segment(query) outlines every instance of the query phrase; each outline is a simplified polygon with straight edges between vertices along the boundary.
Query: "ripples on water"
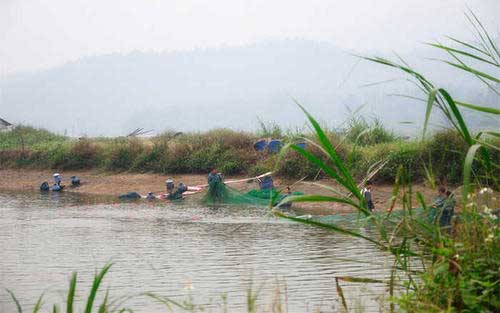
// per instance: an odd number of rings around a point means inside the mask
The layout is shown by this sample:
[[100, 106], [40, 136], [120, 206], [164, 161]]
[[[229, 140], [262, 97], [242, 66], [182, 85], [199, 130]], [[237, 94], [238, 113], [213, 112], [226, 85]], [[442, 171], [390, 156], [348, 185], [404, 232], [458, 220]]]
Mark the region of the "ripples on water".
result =
[[[114, 203], [106, 199], [96, 199], [70, 193], [52, 194], [20, 194], [0, 192], [0, 287], [12, 289], [26, 308], [30, 308], [42, 292], [46, 292], [46, 304], [63, 303], [71, 271], [78, 271], [77, 297], [80, 301], [86, 298], [94, 271], [111, 259], [114, 264], [103, 286], [109, 287], [112, 296], [132, 295], [148, 291], [181, 300], [190, 295], [196, 303], [210, 303], [217, 313], [222, 293], [227, 293], [230, 312], [245, 312], [246, 292], [251, 282], [255, 288], [262, 286], [259, 302], [266, 311], [275, 293], [277, 280], [286, 286], [289, 312], [311, 312], [320, 306], [323, 312], [336, 312], [339, 304], [333, 277], [350, 275], [360, 277], [387, 278], [389, 273], [387, 256], [366, 242], [322, 229], [280, 220], [267, 216], [265, 209], [228, 207], [216, 209], [200, 207], [196, 201], [186, 201], [180, 204], [162, 202]], [[385, 293], [383, 285], [344, 284], [344, 290], [351, 308], [361, 304], [367, 312], [380, 310], [376, 299]], [[135, 297], [127, 303], [138, 312], [168, 312], [145, 297]], [[14, 307], [6, 292], [0, 290], [0, 312], [14, 312]], [[349, 261], [344, 259], [362, 260], [368, 263]]]

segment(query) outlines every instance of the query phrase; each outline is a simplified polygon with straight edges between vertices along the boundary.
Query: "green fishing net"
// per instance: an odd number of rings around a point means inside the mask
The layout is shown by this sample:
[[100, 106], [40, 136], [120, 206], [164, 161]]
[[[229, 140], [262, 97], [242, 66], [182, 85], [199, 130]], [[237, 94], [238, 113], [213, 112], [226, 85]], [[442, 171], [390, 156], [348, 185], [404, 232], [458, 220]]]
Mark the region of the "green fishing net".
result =
[[[252, 190], [246, 193], [243, 193], [226, 185], [222, 182], [217, 180], [209, 183], [209, 187], [207, 192], [202, 201], [207, 205], [222, 204], [248, 205], [257, 206], [263, 206], [261, 207], [269, 206], [270, 201], [272, 200], [272, 205], [274, 206], [287, 196], [274, 189], [268, 190]], [[292, 195], [303, 195], [299, 192], [293, 192]]]
[[[362, 222], [368, 222], [368, 218], [359, 212], [352, 212], [354, 213], [337, 214], [321, 216], [303, 216], [304, 218], [312, 220], [318, 222], [326, 224], [333, 224], [352, 223], [357, 221]], [[377, 211], [373, 212], [373, 215], [380, 220], [386, 219], [387, 221], [392, 220], [400, 220], [405, 214], [408, 215], [409, 211], [395, 210], [388, 217], [387, 215], [388, 213], [384, 211]], [[421, 208], [413, 208], [412, 213], [413, 217], [427, 223], [431, 222], [431, 219], [429, 219], [429, 212]]]

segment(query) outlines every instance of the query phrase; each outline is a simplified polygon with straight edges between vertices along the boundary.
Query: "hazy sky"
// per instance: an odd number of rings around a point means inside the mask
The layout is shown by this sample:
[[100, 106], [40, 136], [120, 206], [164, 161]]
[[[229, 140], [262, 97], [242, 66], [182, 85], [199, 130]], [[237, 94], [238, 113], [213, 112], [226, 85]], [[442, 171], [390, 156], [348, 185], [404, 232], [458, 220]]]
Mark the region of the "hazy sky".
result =
[[[462, 14], [468, 4], [489, 26], [496, 25], [494, 18], [500, 16], [500, 0], [306, 0], [302, 1], [286, 0], [0, 0], [0, 74], [47, 68], [86, 56], [117, 52], [126, 53], [135, 50], [147, 51], [180, 50], [207, 47], [242, 45], [269, 39], [300, 38], [332, 42], [345, 49], [364, 50], [368, 49], [408, 51], [422, 42], [440, 38], [446, 34], [460, 34], [463, 39], [467, 26]], [[499, 32], [498, 26], [490, 31]]]

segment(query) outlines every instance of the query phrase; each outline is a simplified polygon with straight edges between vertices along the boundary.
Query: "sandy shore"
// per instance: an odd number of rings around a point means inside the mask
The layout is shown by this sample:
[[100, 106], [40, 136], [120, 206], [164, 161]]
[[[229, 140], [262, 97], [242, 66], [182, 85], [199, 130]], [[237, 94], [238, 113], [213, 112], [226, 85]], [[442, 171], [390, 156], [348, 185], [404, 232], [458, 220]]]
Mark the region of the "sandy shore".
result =
[[[92, 171], [69, 171], [60, 173], [63, 177], [63, 184], [69, 185], [70, 176], [77, 175], [82, 180], [82, 186], [75, 188], [68, 188], [64, 191], [95, 195], [117, 196], [126, 192], [135, 191], [144, 195], [151, 190], [156, 194], [165, 192], [165, 179], [172, 178], [176, 183], [183, 182], [189, 186], [206, 184], [206, 175], [163, 175], [148, 173], [144, 174], [130, 173], [107, 173]], [[52, 171], [43, 170], [0, 170], [0, 190], [21, 191], [29, 191], [38, 192], [41, 183], [46, 180], [52, 185]], [[297, 214], [313, 214], [322, 215], [351, 212], [351, 208], [334, 203], [303, 203], [294, 205]], [[376, 210], [386, 210], [390, 205], [392, 193], [392, 185], [376, 185], [373, 193]], [[299, 191], [309, 194], [319, 194], [328, 195], [329, 192], [306, 181], [292, 185], [292, 191]], [[241, 182], [230, 185], [236, 189], [244, 192], [258, 187], [256, 183]], [[416, 185], [413, 190], [421, 192], [428, 201], [435, 195], [434, 191], [422, 185]], [[275, 184], [278, 188], [294, 184], [295, 181], [278, 178], [274, 178]], [[325, 185], [336, 186], [333, 181], [325, 179], [318, 182]], [[240, 175], [235, 177], [224, 177], [227, 180], [246, 178]]]

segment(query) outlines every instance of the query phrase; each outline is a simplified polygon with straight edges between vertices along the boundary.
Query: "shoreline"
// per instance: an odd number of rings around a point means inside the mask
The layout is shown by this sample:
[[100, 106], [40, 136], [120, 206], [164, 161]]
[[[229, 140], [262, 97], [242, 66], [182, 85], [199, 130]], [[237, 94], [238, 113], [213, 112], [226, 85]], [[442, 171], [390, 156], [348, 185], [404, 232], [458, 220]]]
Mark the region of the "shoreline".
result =
[[[182, 182], [189, 186], [206, 184], [206, 175], [198, 174], [179, 174], [169, 175], [149, 173], [117, 173], [88, 170], [86, 171], [67, 171], [61, 172], [63, 183], [66, 187], [64, 192], [68, 192], [95, 196], [118, 197], [118, 195], [133, 191], [137, 192], [142, 195], [146, 195], [150, 191], [159, 194], [165, 192], [165, 179], [172, 178], [176, 184]], [[48, 170], [2, 169], [0, 173], [0, 190], [13, 191], [37, 192], [41, 183], [47, 181], [52, 186], [53, 178], [53, 172]], [[294, 211], [299, 214], [324, 215], [350, 213], [355, 209], [336, 203], [326, 203], [306, 203], [294, 204]], [[311, 184], [311, 181], [306, 181], [293, 185], [296, 181], [273, 176], [276, 188], [281, 189], [293, 184], [292, 191], [298, 191], [308, 194], [315, 194], [328, 195], [328, 191]], [[374, 193], [374, 199], [376, 211], [385, 211], [390, 205], [393, 185], [384, 184], [375, 186]], [[426, 201], [430, 201], [434, 195], [435, 191], [420, 184], [416, 184], [413, 189], [422, 193]], [[255, 183], [239, 182], [230, 186], [244, 193], [259, 186]], [[81, 179], [82, 185], [75, 188], [70, 188], [70, 178], [74, 174]], [[335, 187], [335, 183], [328, 179], [316, 181], [328, 186]], [[226, 180], [241, 179], [246, 177], [240, 175], [224, 177]], [[399, 207], [396, 202], [395, 210]]]

